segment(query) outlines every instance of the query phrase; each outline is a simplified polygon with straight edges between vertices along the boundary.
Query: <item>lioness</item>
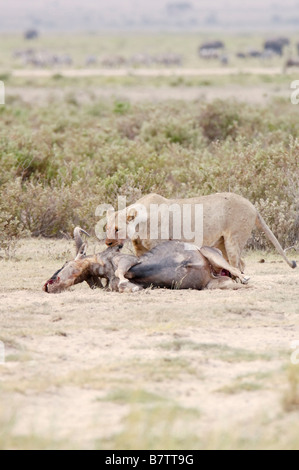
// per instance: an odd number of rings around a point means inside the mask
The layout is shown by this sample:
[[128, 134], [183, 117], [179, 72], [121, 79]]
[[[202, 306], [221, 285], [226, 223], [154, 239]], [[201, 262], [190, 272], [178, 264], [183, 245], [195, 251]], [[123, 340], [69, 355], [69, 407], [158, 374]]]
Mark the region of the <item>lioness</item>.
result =
[[[216, 193], [216, 194], [188, 199], [168, 199], [156, 194], [149, 194], [125, 209], [108, 216], [106, 245], [113, 246], [126, 240], [131, 239], [137, 256], [140, 256], [165, 240], [160, 236], [152, 237], [150, 224], [152, 207], [178, 207], [183, 210], [187, 206], [191, 208], [192, 227], [198, 227], [196, 207], [202, 204], [203, 212], [203, 234], [202, 245], [213, 247], [220, 249], [228, 263], [243, 272], [245, 265], [241, 258], [241, 254], [255, 226], [263, 231], [283, 258], [291, 268], [296, 268], [296, 262], [288, 260], [282, 247], [253, 204], [244, 198], [234, 193]], [[173, 235], [178, 232], [173, 218], [169, 218], [169, 239], [179, 239]], [[195, 242], [195, 235], [192, 240], [185, 238], [183, 229], [180, 241]], [[161, 228], [162, 217], [155, 219]], [[125, 223], [126, 231], [119, 226]], [[179, 223], [183, 225], [183, 217]], [[138, 234], [143, 233], [142, 239]], [[137, 230], [132, 230], [132, 225]], [[122, 233], [126, 234], [125, 238]]]

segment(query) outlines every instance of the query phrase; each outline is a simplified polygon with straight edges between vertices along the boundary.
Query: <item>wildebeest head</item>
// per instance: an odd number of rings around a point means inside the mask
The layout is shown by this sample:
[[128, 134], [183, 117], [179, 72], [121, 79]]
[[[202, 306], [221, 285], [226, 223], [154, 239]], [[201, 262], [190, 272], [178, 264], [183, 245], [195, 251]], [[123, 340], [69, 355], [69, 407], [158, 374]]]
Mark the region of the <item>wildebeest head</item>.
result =
[[86, 258], [86, 254], [87, 244], [83, 242], [81, 232], [88, 236], [90, 235], [79, 227], [76, 227], [74, 231], [74, 238], [76, 246], [76, 255], [75, 260], [65, 263], [63, 267], [56, 272], [45, 284], [43, 289], [45, 292], [52, 293], [60, 292], [71, 285], [76, 284], [75, 280], [80, 276], [79, 271], [86, 276], [87, 272], [83, 272], [88, 270], [83, 268], [83, 264], [80, 270], [78, 271], [79, 266], [77, 262], [82, 261]]
[[81, 228], [76, 228], [74, 234], [76, 245], [76, 256], [75, 260], [69, 261], [50, 278], [44, 285], [43, 290], [48, 293], [59, 293], [74, 285], [84, 282], [87, 282], [91, 288], [102, 288], [103, 286], [100, 278], [106, 278], [109, 282], [114, 279], [114, 271], [113, 260], [115, 255], [119, 253], [121, 246], [116, 246], [112, 248], [109, 248], [102, 253], [91, 256], [86, 256], [86, 244], [82, 241], [81, 232], [86, 233]]
[[83, 233], [89, 237], [91, 236], [85, 231], [79, 227], [76, 227], [74, 230], [74, 238], [76, 246], [76, 260], [79, 259], [86, 257], [87, 245], [88, 244], [83, 242], [81, 234]]
[[86, 259], [75, 260], [68, 262], [49, 279], [45, 284], [43, 290], [48, 293], [59, 293], [72, 286], [73, 285], [78, 284], [85, 281], [89, 283], [94, 279], [93, 286], [97, 288], [97, 282], [94, 282], [95, 281], [94, 277], [91, 272], [91, 259], [85, 258]]

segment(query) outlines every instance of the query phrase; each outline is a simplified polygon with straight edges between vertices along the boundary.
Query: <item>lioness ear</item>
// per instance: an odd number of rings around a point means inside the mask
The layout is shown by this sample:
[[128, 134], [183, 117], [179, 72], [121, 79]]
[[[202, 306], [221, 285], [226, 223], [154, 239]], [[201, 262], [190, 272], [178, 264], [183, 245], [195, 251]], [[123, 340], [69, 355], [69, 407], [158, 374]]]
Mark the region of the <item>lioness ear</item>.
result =
[[128, 210], [127, 215], [127, 222], [131, 222], [132, 221], [137, 217], [138, 213], [136, 209], [132, 208]]

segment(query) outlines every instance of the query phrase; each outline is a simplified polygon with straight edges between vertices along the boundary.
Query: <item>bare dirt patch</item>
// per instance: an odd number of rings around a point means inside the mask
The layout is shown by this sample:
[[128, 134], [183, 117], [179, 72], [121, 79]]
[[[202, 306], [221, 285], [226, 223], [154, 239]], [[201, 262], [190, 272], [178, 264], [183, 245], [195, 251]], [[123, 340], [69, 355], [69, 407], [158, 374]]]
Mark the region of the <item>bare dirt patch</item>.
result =
[[214, 67], [212, 68], [197, 68], [189, 69], [185, 68], [175, 69], [120, 69], [80, 69], [58, 70], [30, 69], [12, 70], [11, 75], [14, 77], [30, 78], [41, 77], [50, 77], [54, 76], [58, 73], [63, 77], [69, 77], [73, 78], [84, 77], [108, 77], [138, 76], [153, 77], [159, 77], [163, 76], [170, 77], [176, 76], [181, 77], [219, 75], [217, 76], [230, 75], [239, 75], [240, 73], [247, 74], [273, 76], [282, 74], [282, 67], [261, 67], [223, 68], [225, 67], [218, 68]]
[[267, 263], [260, 265], [258, 255], [248, 255], [247, 272], [251, 277], [251, 287], [229, 292], [148, 290], [137, 294], [121, 294], [93, 291], [83, 284], [63, 294], [51, 296], [41, 292], [42, 284], [72, 255], [72, 242], [25, 241], [16, 253], [16, 260], [1, 261], [0, 312], [0, 339], [6, 348], [6, 363], [0, 367], [0, 448], [115, 448], [135, 449], [256, 448], [299, 448], [298, 407], [287, 413], [282, 400], [290, 388], [288, 373], [290, 367], [291, 343], [299, 340], [298, 271], [292, 271], [276, 256], [262, 254]]
[[6, 92], [7, 97], [21, 97], [24, 102], [33, 103], [39, 106], [46, 106], [52, 104], [54, 100], [63, 100], [67, 94], [75, 93], [76, 100], [81, 103], [90, 102], [95, 99], [124, 99], [136, 103], [146, 101], [160, 102], [166, 100], [177, 100], [192, 101], [197, 100], [210, 102], [216, 99], [226, 100], [224, 99], [239, 100], [248, 103], [265, 104], [274, 98], [279, 98], [290, 99], [290, 91], [289, 86], [277, 87], [276, 85], [266, 84], [265, 85], [249, 86], [234, 85], [228, 86], [198, 86], [190, 87], [180, 86], [176, 87], [166, 86], [154, 87], [156, 86], [136, 86], [132, 87], [121, 86], [115, 87], [111, 86], [99, 87], [92, 86], [84, 89], [80, 89], [72, 87], [57, 88], [7, 87]]

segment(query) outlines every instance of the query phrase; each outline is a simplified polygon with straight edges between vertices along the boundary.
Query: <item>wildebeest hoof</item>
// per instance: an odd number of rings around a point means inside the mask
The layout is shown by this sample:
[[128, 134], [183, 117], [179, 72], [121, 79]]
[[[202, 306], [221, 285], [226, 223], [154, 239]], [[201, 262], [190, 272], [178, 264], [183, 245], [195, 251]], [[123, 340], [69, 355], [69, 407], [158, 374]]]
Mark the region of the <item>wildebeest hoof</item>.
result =
[[119, 292], [122, 293], [134, 293], [144, 289], [140, 286], [138, 286], [128, 281], [123, 281], [119, 283]]
[[140, 286], [135, 286], [131, 288], [131, 292], [133, 293], [138, 292], [144, 289]]
[[118, 288], [120, 293], [122, 293], [126, 292], [129, 284], [129, 281], [121, 281], [123, 282], [119, 282], [119, 284]]

